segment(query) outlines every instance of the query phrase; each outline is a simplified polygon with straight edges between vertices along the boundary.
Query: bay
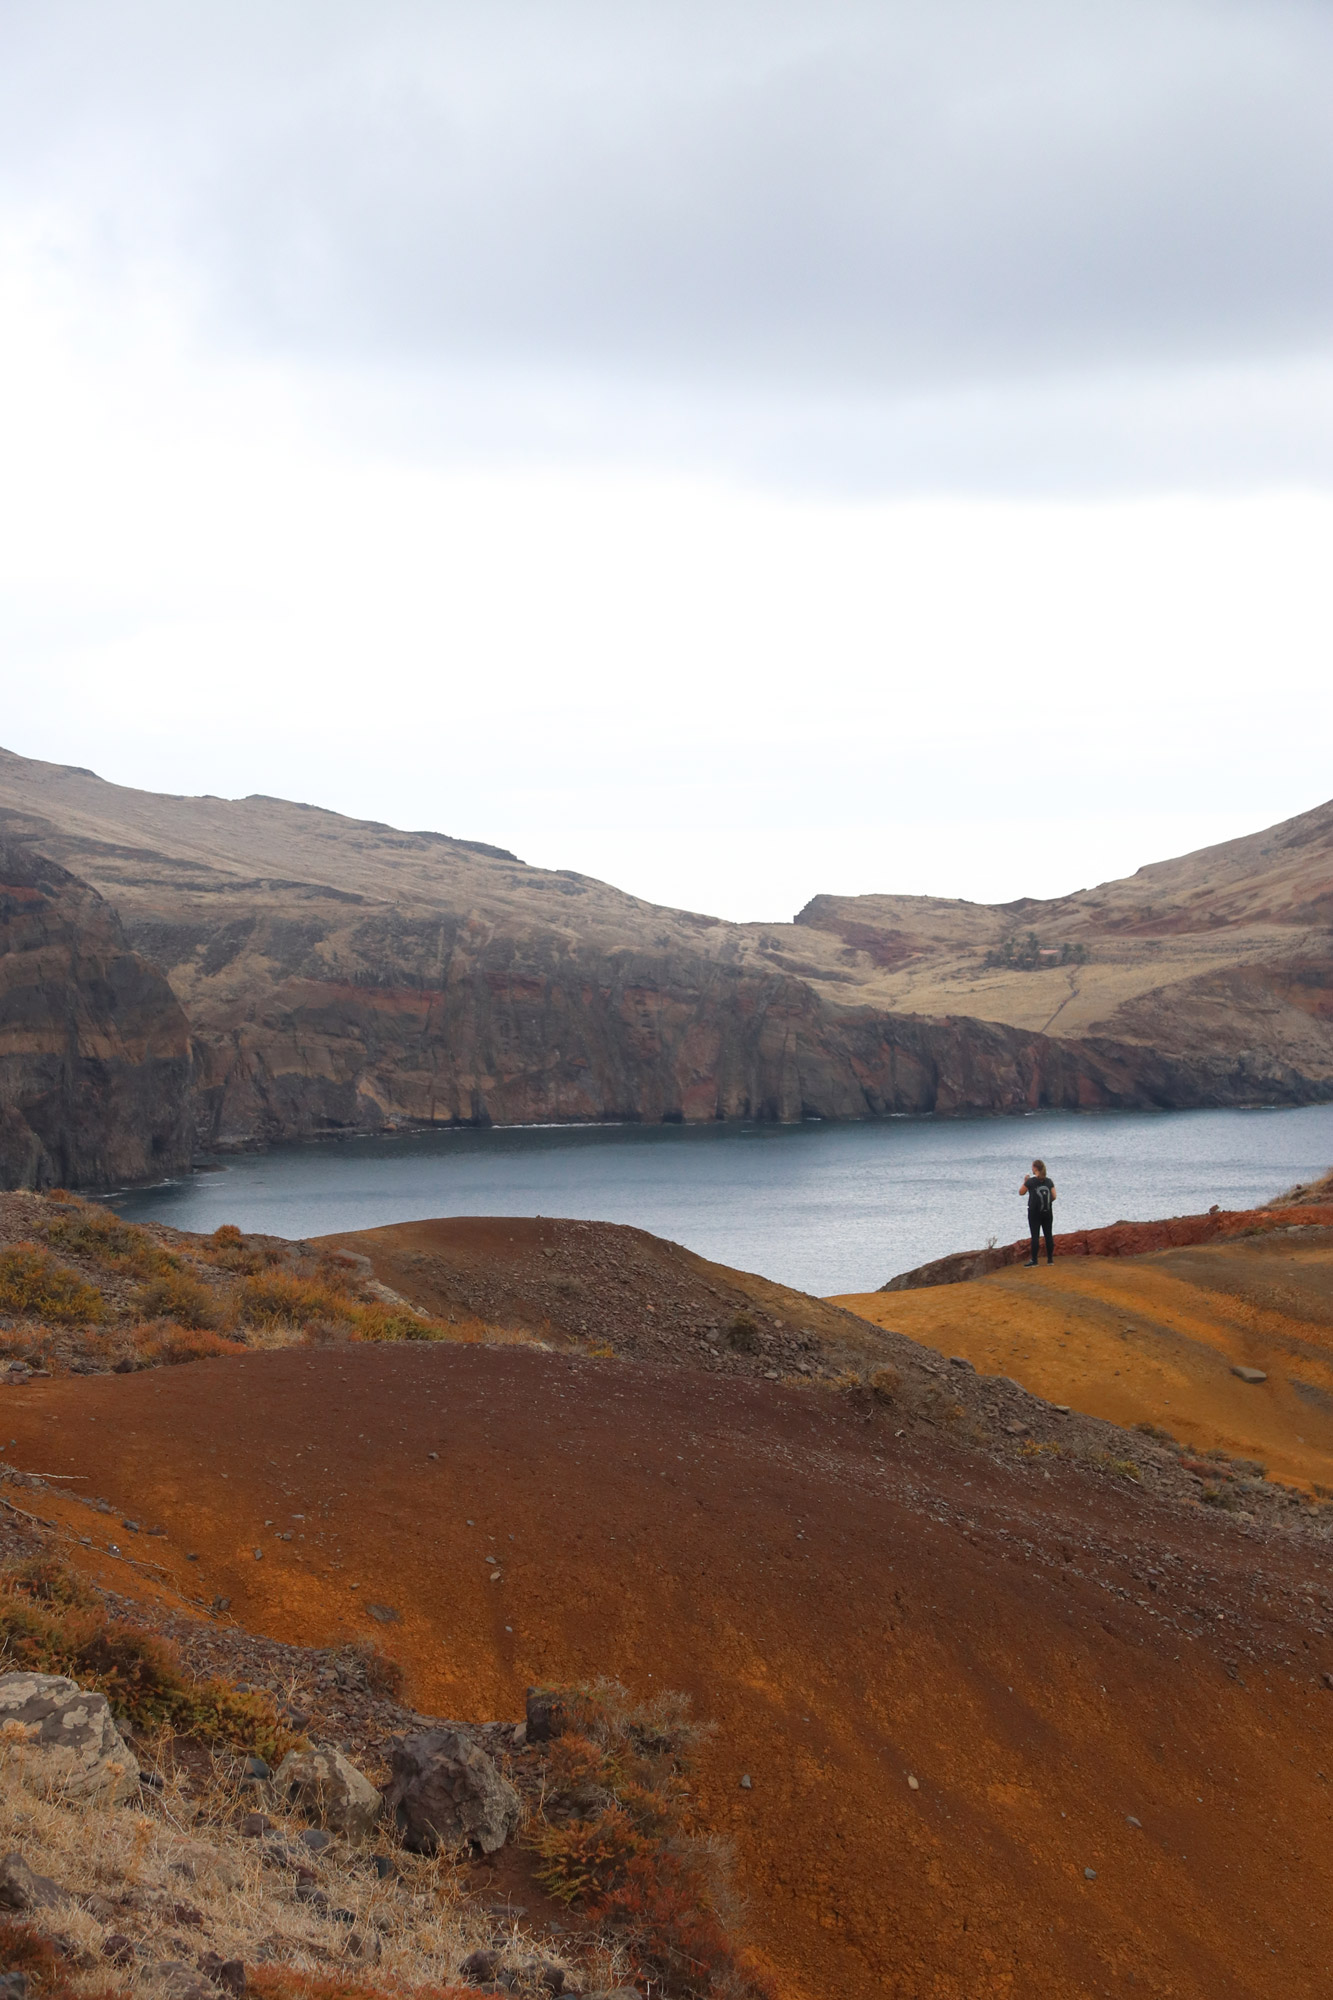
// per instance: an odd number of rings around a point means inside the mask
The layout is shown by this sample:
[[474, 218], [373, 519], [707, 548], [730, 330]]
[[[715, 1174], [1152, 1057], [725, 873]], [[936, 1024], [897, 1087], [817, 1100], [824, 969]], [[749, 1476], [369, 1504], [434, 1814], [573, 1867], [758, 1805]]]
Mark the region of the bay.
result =
[[1043, 1156], [1058, 1186], [1057, 1230], [1256, 1204], [1333, 1166], [1333, 1104], [1294, 1109], [1109, 1115], [1038, 1113], [1023, 1118], [899, 1119], [863, 1124], [517, 1127], [440, 1131], [326, 1142], [222, 1159], [182, 1180], [113, 1195], [109, 1202], [123, 1216], [207, 1233], [222, 1223], [297, 1238], [444, 1215], [546, 1215], [630, 1223], [678, 1241], [702, 1255], [821, 1295], [874, 1289], [902, 1270], [949, 1252], [1024, 1235], [1025, 1209], [1017, 1188], [1033, 1157]]

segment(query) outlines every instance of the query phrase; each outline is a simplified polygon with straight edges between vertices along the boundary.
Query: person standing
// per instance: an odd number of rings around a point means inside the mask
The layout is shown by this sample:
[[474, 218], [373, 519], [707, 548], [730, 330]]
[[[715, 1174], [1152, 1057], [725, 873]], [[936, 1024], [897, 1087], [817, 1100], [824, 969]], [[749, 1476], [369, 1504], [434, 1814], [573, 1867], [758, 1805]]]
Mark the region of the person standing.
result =
[[1032, 1172], [1024, 1178], [1019, 1192], [1027, 1196], [1031, 1249], [1028, 1267], [1034, 1267], [1038, 1264], [1040, 1239], [1044, 1233], [1048, 1266], [1053, 1260], [1053, 1207], [1056, 1196], [1055, 1184], [1047, 1174], [1045, 1163], [1039, 1159], [1032, 1161]]

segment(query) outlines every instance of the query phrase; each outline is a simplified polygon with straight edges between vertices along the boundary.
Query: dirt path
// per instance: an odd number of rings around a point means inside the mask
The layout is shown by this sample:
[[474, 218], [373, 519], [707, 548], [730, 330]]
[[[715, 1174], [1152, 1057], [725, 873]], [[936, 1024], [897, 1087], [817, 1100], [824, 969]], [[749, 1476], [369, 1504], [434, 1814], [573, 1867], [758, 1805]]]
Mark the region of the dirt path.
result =
[[518, 1715], [529, 1682], [591, 1673], [687, 1688], [720, 1726], [703, 1779], [704, 1809], [735, 1845], [752, 1924], [789, 2000], [893, 1995], [905, 2000], [1070, 2000], [1135, 1991], [1178, 2000], [1315, 2000], [1333, 1981], [1333, 1890], [1325, 1863], [1333, 1820], [1333, 1643], [1325, 1559], [1314, 1543], [1101, 1484], [1056, 1456], [1005, 1464], [936, 1430], [897, 1438], [891, 1414], [867, 1416], [830, 1392], [518, 1349], [390, 1346], [256, 1354], [133, 1376], [53, 1380], [3, 1392], [0, 1443], [19, 1466], [79, 1475], [142, 1526], [166, 1527], [152, 1542], [68, 1502], [55, 1503], [91, 1540], [81, 1559], [134, 1587], [104, 1542], [150, 1557], [200, 1597], [229, 1596], [233, 1618], [292, 1643], [378, 1636], [409, 1668], [408, 1700], [435, 1713]]
[[[1217, 1448], [1265, 1462], [1273, 1477], [1305, 1487], [1333, 1487], [1333, 1231], [1313, 1229], [1122, 1258], [1071, 1257], [1034, 1270], [1011, 1266], [979, 1280], [918, 1290], [847, 1296], [837, 1304], [944, 1352], [964, 1354], [981, 1370], [1010, 1375], [1041, 1396], [1126, 1426], [1149, 1421], [1200, 1451]], [[1266, 1383], [1249, 1385], [1230, 1372], [1237, 1364], [1264, 1371]]]

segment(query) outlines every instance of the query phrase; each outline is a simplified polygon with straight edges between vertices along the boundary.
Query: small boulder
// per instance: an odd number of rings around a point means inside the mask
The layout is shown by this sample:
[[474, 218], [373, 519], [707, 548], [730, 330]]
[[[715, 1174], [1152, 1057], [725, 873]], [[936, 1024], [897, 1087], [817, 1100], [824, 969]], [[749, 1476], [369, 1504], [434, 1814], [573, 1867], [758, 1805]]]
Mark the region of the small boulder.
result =
[[553, 1740], [565, 1733], [569, 1721], [560, 1695], [549, 1690], [531, 1687], [526, 1692], [526, 1742], [533, 1743]]
[[200, 1969], [212, 1985], [235, 2000], [244, 2000], [247, 1986], [244, 1964], [240, 1959], [223, 1959], [218, 1953], [210, 1951], [204, 1954], [199, 1961]]
[[63, 1893], [54, 1881], [34, 1873], [17, 1850], [0, 1859], [0, 1910], [21, 1913], [52, 1906], [63, 1899]]
[[291, 1751], [278, 1768], [273, 1783], [291, 1805], [299, 1807], [323, 1826], [353, 1838], [368, 1833], [381, 1812], [381, 1795], [340, 1750], [330, 1748]]
[[1266, 1372], [1247, 1366], [1236, 1365], [1232, 1367], [1230, 1372], [1244, 1383], [1254, 1385], [1263, 1384], [1267, 1379]]
[[391, 1777], [384, 1800], [406, 1846], [419, 1854], [454, 1850], [471, 1843], [487, 1854], [497, 1851], [518, 1828], [522, 1806], [517, 1790], [502, 1777], [491, 1758], [460, 1732], [441, 1727], [406, 1739], [390, 1752]]
[[72, 1799], [108, 1798], [113, 1802], [124, 1802], [139, 1795], [139, 1766], [113, 1721], [105, 1696], [85, 1690], [67, 1677], [27, 1672], [0, 1674], [0, 1740], [16, 1752], [19, 1766]]

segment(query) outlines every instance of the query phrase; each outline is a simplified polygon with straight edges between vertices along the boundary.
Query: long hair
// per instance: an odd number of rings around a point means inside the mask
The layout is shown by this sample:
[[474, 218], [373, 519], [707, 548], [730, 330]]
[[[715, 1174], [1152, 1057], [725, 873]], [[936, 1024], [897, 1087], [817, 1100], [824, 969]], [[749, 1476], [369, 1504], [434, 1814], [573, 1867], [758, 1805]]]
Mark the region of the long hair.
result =
[[1040, 1159], [1034, 1159], [1032, 1163], [1034, 1172], [1039, 1176], [1045, 1177], [1047, 1171], [1044, 1161]]

